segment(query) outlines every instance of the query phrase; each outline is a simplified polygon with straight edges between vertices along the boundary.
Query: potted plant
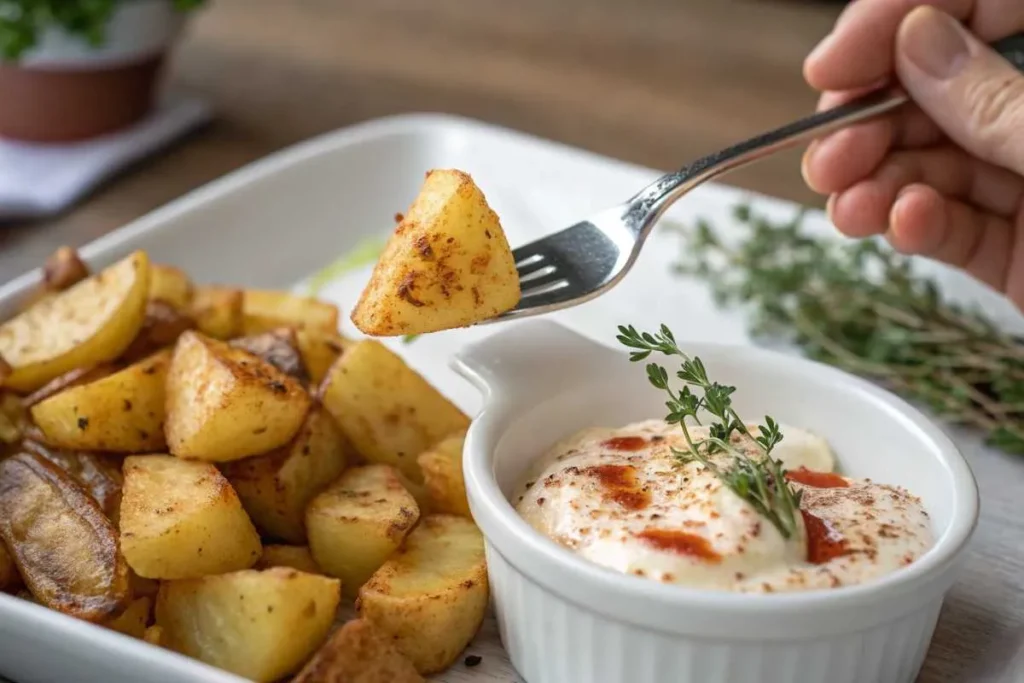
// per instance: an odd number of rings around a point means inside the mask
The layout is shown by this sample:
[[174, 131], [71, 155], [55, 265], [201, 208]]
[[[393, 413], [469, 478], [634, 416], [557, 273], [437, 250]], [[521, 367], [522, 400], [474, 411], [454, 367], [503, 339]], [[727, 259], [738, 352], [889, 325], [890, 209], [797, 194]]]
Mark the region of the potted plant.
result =
[[35, 142], [66, 142], [86, 139], [124, 128], [145, 117], [153, 105], [164, 57], [179, 34], [187, 13], [205, 0], [0, 0], [0, 137]]

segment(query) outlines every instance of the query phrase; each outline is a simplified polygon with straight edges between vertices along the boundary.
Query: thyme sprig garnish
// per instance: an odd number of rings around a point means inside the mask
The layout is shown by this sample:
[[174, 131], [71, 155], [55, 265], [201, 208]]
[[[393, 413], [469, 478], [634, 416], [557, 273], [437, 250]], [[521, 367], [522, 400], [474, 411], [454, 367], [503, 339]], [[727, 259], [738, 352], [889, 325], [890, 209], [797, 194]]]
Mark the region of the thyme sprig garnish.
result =
[[1024, 340], [1002, 332], [990, 318], [945, 299], [934, 282], [915, 273], [911, 259], [896, 254], [878, 241], [868, 240], [850, 244], [811, 235], [802, 223], [802, 213], [787, 221], [772, 221], [743, 205], [736, 208], [735, 217], [743, 231], [736, 240], [726, 239], [706, 220], [679, 230], [682, 246], [675, 270], [707, 281], [717, 302], [725, 306], [744, 306], [752, 312], [751, 334], [763, 341], [779, 341], [797, 346], [807, 356], [874, 380], [909, 399], [924, 403], [947, 422], [979, 428], [985, 435], [988, 444], [1008, 452], [1024, 454]]
[[[618, 342], [631, 349], [630, 360], [635, 363], [648, 359], [652, 353], [681, 358], [681, 366], [674, 376], [683, 382], [682, 389], [673, 389], [667, 368], [653, 362], [646, 366], [649, 382], [668, 394], [666, 423], [679, 425], [689, 450], [672, 449], [673, 455], [681, 465], [697, 461], [775, 526], [786, 539], [796, 535], [800, 493], [792, 488], [786, 480], [782, 463], [771, 455], [773, 448], [784, 439], [777, 422], [769, 416], [765, 416], [765, 424], [758, 426], [758, 435], [753, 435], [733, 407], [731, 398], [736, 388], [711, 381], [701, 358], [688, 356], [678, 346], [669, 328], [663, 324], [656, 334], [637, 331], [634, 326], [619, 326]], [[691, 420], [699, 425], [701, 411], [716, 419], [708, 423], [708, 437], [695, 441], [686, 420]], [[761, 457], [752, 457], [735, 446], [732, 439], [736, 434], [757, 444]]]

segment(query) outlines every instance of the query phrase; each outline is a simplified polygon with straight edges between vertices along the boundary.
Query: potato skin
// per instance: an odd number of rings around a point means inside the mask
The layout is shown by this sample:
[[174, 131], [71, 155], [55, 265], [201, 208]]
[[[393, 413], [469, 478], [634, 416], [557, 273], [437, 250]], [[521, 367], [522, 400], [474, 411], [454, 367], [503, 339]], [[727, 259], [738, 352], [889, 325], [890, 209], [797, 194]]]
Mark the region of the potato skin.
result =
[[66, 449], [128, 453], [162, 450], [165, 446], [164, 432], [165, 414], [165, 386], [170, 360], [170, 350], [160, 352], [125, 369], [89, 383], [71, 387], [31, 407], [32, 418], [42, 431], [47, 444]]
[[142, 578], [183, 579], [248, 568], [253, 565], [262, 552], [258, 535], [231, 486], [215, 466], [207, 463], [185, 461], [165, 454], [126, 457], [124, 464], [124, 483], [120, 522], [122, 549], [132, 569]]
[[351, 346], [354, 342], [338, 334], [320, 332], [316, 330], [304, 329], [296, 329], [295, 334], [296, 342], [304, 365], [308, 372], [310, 380], [313, 385], [319, 386], [331, 367], [347, 346]]
[[451, 665], [474, 637], [483, 619], [488, 601], [488, 586], [482, 535], [472, 522], [462, 517], [447, 515], [429, 515], [408, 536], [403, 547], [382, 566], [360, 590], [357, 606], [360, 616], [372, 622], [381, 632], [390, 637], [398, 649], [409, 658], [420, 673], [426, 675], [441, 671]]
[[337, 580], [284, 568], [273, 568], [262, 571], [247, 570], [183, 581], [170, 581], [162, 584], [156, 605], [156, 621], [162, 629], [161, 642], [169, 648], [259, 683], [276, 681], [297, 670], [325, 639], [334, 620], [340, 597], [340, 586]]
[[257, 527], [264, 535], [296, 544], [306, 543], [305, 513], [308, 503], [342, 474], [348, 461], [354, 459], [355, 452], [330, 415], [319, 405], [314, 405], [295, 438], [289, 444], [270, 453], [223, 464], [222, 471], [238, 493], [243, 505]]
[[13, 559], [7, 549], [2, 540], [0, 540], [0, 592], [12, 592], [21, 586], [21, 579]]
[[293, 377], [304, 384], [308, 384], [309, 376], [298, 348], [298, 344], [295, 330], [291, 328], [278, 328], [273, 330], [235, 339], [229, 342], [232, 347], [242, 349], [252, 353], [281, 371]]
[[81, 259], [76, 250], [67, 246], [61, 246], [48, 257], [43, 266], [43, 281], [44, 289], [49, 292], [58, 292], [66, 290], [81, 281], [89, 277], [90, 273], [89, 269]]
[[21, 453], [0, 462], [0, 537], [12, 556], [21, 576], [35, 598], [48, 607], [88, 621], [99, 622], [119, 615], [127, 606], [131, 597], [127, 563], [120, 550], [116, 530], [91, 497], [65, 472], [34, 454]]
[[389, 336], [425, 333], [464, 326], [491, 318], [516, 306], [521, 296], [519, 280], [514, 258], [497, 216], [469, 175], [457, 170], [434, 170], [429, 172], [418, 196], [388, 242], [351, 316], [353, 322], [363, 332], [372, 336]]
[[320, 388], [321, 400], [361, 455], [368, 461], [394, 465], [416, 483], [424, 479], [415, 458], [432, 445], [452, 433], [468, 427], [469, 420], [461, 411], [395, 354], [375, 340], [365, 340], [355, 344], [345, 351], [331, 369]]
[[23, 444], [24, 449], [52, 463], [69, 475], [88, 494], [96, 501], [100, 508], [116, 527], [118, 523], [123, 482], [120, 458], [105, 454], [63, 450], [46, 446], [33, 441], [26, 440]]
[[303, 423], [312, 400], [299, 382], [252, 354], [190, 331], [180, 337], [173, 353], [166, 384], [166, 440], [171, 453], [180, 457], [215, 462], [226, 462], [264, 453], [284, 445], [293, 438]]
[[404, 489], [395, 470], [387, 465], [370, 465], [350, 469], [338, 480], [310, 502], [306, 512], [306, 524], [311, 552], [316, 562], [328, 574], [341, 579], [347, 594], [354, 595], [362, 584], [376, 571], [399, 546], [419, 517], [418, 507], [412, 496]]
[[363, 619], [356, 619], [346, 623], [332, 635], [291, 683], [423, 683], [424, 679], [418, 673], [414, 667], [371, 622]]
[[417, 461], [423, 474], [431, 511], [436, 512], [471, 517], [466, 492], [462, 464], [462, 455], [466, 432], [462, 430], [443, 440], [418, 457]]
[[95, 275], [76, 284], [71, 288], [47, 298], [0, 326], [0, 355], [10, 366], [12, 371], [2, 384], [20, 393], [30, 393], [55, 378], [80, 367], [89, 367], [117, 358], [136, 336], [143, 322], [149, 283], [149, 260], [144, 252], [139, 251]]
[[197, 329], [205, 335], [214, 339], [225, 340], [241, 335], [243, 328], [243, 303], [244, 295], [242, 290], [222, 287], [203, 286], [195, 288], [187, 315], [195, 321]]

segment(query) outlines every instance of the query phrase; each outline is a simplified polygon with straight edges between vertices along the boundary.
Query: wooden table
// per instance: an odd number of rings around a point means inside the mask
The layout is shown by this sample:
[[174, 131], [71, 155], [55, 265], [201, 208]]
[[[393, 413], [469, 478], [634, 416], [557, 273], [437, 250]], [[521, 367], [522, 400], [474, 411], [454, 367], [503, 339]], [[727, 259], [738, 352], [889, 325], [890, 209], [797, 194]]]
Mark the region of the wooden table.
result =
[[[806, 113], [816, 100], [799, 78], [802, 57], [830, 27], [839, 6], [806, 2], [693, 0], [472, 0], [218, 0], [198, 19], [171, 67], [171, 83], [203, 94], [217, 106], [218, 121], [162, 156], [141, 164], [65, 215], [41, 224], [0, 226], [0, 282], [35, 266], [58, 244], [82, 244], [226, 172], [311, 135], [374, 117], [409, 111], [444, 111], [490, 121], [649, 166], [667, 169], [763, 129]], [[1007, 456], [977, 463], [986, 507], [969, 570], [950, 597], [920, 681], [926, 683], [953, 681], [1024, 681], [1024, 513], [1013, 490], [1024, 492], [1024, 462]], [[797, 152], [776, 157], [731, 176], [732, 183], [801, 202], [820, 203], [801, 183]], [[984, 482], [1003, 482], [1001, 491], [986, 490]]]

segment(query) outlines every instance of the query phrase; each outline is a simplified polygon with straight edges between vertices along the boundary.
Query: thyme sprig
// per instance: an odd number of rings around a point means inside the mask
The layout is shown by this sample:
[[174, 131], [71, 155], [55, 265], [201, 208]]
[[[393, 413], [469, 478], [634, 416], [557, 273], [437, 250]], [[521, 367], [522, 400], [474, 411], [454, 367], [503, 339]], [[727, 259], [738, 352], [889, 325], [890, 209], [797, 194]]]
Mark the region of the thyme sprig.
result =
[[772, 221], [741, 204], [734, 214], [743, 231], [736, 240], [724, 239], [707, 220], [679, 230], [682, 246], [675, 271], [705, 280], [720, 306], [743, 306], [752, 312], [751, 333], [760, 340], [792, 343], [810, 357], [872, 379], [906, 397], [926, 405], [947, 422], [980, 428], [990, 445], [1012, 453], [1024, 454], [1024, 341], [1005, 333], [988, 317], [945, 300], [934, 282], [915, 273], [911, 261], [872, 239], [848, 245], [809, 234], [800, 214], [788, 221]]
[[[687, 445], [687, 451], [672, 448], [673, 455], [681, 465], [697, 461], [776, 527], [785, 539], [797, 534], [797, 514], [801, 495], [788, 484], [781, 462], [771, 456], [772, 450], [783, 438], [777, 422], [767, 415], [764, 425], [758, 426], [758, 435], [753, 435], [733, 407], [731, 398], [736, 388], [711, 381], [701, 358], [688, 356], [679, 348], [668, 326], [662, 325], [657, 333], [639, 332], [632, 326], [619, 326], [617, 340], [631, 350], [630, 359], [634, 363], [648, 359], [652, 353], [681, 358], [681, 366], [674, 376], [683, 382], [682, 389], [673, 389], [667, 368], [653, 362], [646, 366], [648, 379], [653, 386], [668, 394], [666, 423], [679, 425]], [[708, 437], [695, 441], [687, 423], [688, 419], [700, 425], [700, 412], [706, 412], [715, 419], [708, 424]], [[763, 457], [753, 458], [735, 446], [732, 439], [735, 434], [745, 437], [757, 445]], [[719, 453], [726, 458], [714, 458]]]

